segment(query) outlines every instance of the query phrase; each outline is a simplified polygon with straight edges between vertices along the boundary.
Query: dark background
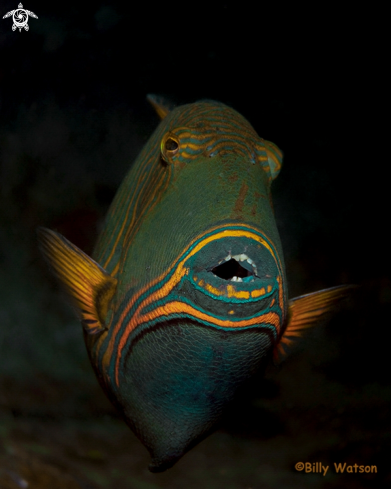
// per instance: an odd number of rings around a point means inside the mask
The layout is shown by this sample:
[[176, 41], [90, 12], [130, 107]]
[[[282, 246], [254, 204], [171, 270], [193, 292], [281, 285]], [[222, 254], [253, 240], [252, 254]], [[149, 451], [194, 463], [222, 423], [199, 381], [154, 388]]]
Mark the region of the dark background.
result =
[[[333, 8], [327, 4], [302, 6], [277, 3], [249, 7], [234, 2], [136, 4], [128, 2], [47, 2], [27, 0], [22, 4], [40, 18], [29, 20], [30, 31], [11, 31], [12, 17], [0, 21], [0, 488], [12, 488], [219, 488], [369, 488], [390, 486], [390, 455], [389, 316], [391, 297], [389, 249], [389, 155], [385, 145], [389, 120], [385, 86], [386, 58], [381, 11]], [[38, 253], [35, 229], [41, 225], [56, 229], [88, 253], [93, 246], [108, 207], [126, 171], [159, 122], [145, 98], [147, 93], [161, 94], [177, 104], [208, 98], [227, 103], [246, 117], [261, 136], [276, 143], [284, 153], [283, 170], [273, 186], [276, 217], [283, 244], [291, 297], [344, 283], [361, 284], [361, 289], [326, 322], [315, 328], [282, 365], [269, 371], [237, 404], [218, 432], [208, 438], [165, 474], [155, 475], [147, 472], [148, 454], [106, 401], [94, 377], [85, 352], [80, 328]], [[334, 474], [333, 462], [377, 466], [378, 474]], [[294, 471], [298, 461], [331, 465], [326, 476]], [[0, 16], [17, 7], [17, 0], [0, 2]]]

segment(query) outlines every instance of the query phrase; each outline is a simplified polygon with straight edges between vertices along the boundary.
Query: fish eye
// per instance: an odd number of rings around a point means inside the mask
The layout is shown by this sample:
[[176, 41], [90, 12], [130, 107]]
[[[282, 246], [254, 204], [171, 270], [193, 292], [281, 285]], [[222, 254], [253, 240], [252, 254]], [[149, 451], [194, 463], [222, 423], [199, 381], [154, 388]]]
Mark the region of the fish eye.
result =
[[179, 148], [179, 140], [177, 136], [175, 134], [171, 133], [167, 133], [163, 138], [161, 144], [161, 153], [163, 158], [166, 162], [170, 162], [171, 157], [173, 157], [178, 152]]
[[171, 152], [176, 152], [176, 151], [179, 147], [178, 143], [173, 138], [169, 137], [166, 141], [165, 143], [165, 147], [166, 151]]

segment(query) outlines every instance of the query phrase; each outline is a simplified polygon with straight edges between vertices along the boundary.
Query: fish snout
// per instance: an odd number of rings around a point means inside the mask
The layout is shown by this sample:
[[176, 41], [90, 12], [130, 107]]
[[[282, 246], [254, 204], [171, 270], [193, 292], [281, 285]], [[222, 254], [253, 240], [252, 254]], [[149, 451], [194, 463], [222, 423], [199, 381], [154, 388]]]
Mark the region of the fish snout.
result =
[[252, 230], [242, 229], [234, 229], [227, 232], [216, 234], [215, 239], [211, 239], [195, 254], [187, 262], [188, 272], [187, 277], [189, 284], [185, 284], [182, 288], [183, 294], [192, 298], [196, 305], [214, 313], [220, 317], [235, 320], [243, 319], [258, 314], [269, 306], [273, 300], [277, 298], [281, 282], [282, 270], [277, 253], [271, 244], [263, 237]]

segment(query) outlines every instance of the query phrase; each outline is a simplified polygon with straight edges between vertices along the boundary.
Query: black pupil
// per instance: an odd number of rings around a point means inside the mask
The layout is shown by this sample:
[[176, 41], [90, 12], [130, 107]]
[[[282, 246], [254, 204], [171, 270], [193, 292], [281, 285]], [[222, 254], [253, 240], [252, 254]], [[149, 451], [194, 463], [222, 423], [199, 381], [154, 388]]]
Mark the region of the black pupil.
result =
[[212, 273], [219, 277], [223, 279], [228, 280], [235, 276], [242, 278], [247, 277], [253, 275], [252, 273], [243, 267], [235, 259], [231, 259], [219, 265], [212, 269]]
[[172, 138], [168, 138], [165, 144], [165, 147], [167, 151], [174, 151], [178, 149], [178, 143], [173, 139]]

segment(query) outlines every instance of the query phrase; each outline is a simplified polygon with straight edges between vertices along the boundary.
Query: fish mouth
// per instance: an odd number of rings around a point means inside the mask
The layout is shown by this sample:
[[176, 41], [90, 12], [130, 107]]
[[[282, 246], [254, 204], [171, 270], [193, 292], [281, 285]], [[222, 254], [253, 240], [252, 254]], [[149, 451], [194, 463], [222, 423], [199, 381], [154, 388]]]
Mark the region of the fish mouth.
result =
[[253, 282], [257, 276], [257, 268], [255, 262], [247, 254], [243, 253], [232, 256], [230, 252], [228, 255], [210, 270], [216, 277], [234, 282], [244, 282], [248, 283]]
[[[206, 310], [219, 313], [221, 317], [236, 318], [253, 315], [265, 308], [272, 302], [273, 296], [279, 289], [279, 280], [281, 276], [281, 265], [276, 250], [270, 240], [263, 234], [255, 229], [242, 225], [211, 233], [204, 242], [186, 263], [187, 272], [186, 274], [188, 285], [183, 286], [182, 290], [184, 296]], [[230, 305], [242, 304], [241, 309]]]

